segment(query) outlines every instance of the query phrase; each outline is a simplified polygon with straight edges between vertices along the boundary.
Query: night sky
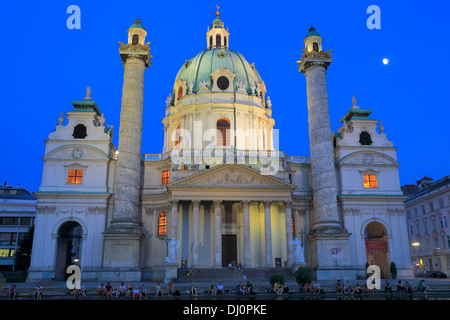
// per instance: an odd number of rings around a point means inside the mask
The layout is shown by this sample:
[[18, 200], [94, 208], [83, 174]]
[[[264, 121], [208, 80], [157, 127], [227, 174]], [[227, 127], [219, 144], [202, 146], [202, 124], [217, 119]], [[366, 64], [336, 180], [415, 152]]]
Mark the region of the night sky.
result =
[[[280, 130], [280, 148], [290, 155], [309, 156], [309, 145], [305, 75], [298, 72], [296, 61], [300, 60], [305, 36], [312, 24], [323, 38], [323, 50], [333, 49], [333, 61], [327, 72], [328, 91], [332, 132], [340, 127], [339, 121], [352, 105], [352, 95], [356, 96], [358, 107], [373, 110], [371, 118], [382, 121], [388, 138], [397, 148], [401, 185], [410, 184], [426, 175], [436, 180], [450, 174], [449, 122], [450, 116], [449, 79], [450, 67], [448, 61], [450, 49], [448, 18], [450, 14], [449, 1], [266, 1], [219, 1], [221, 18], [230, 31], [229, 49], [240, 52], [250, 63], [254, 63], [266, 85], [271, 100], [276, 129]], [[146, 40], [151, 42], [152, 65], [146, 70], [144, 100], [144, 123], [142, 153], [161, 153], [163, 146], [163, 124], [166, 98], [172, 91], [176, 75], [183, 63], [206, 48], [206, 31], [214, 19], [217, 1], [72, 1], [1, 1], [0, 6], [0, 52], [2, 64], [0, 133], [0, 183], [26, 186], [31, 192], [37, 192], [41, 183], [45, 140], [55, 128], [59, 114], [73, 109], [71, 101], [84, 99], [86, 86], [92, 86], [91, 96], [105, 115], [106, 123], [115, 127], [114, 145], [118, 145], [119, 119], [123, 77], [123, 67], [118, 51], [119, 41], [127, 43], [127, 30], [138, 16], [148, 33]], [[77, 5], [81, 10], [81, 29], [68, 30], [66, 22], [70, 15], [66, 11], [70, 5]], [[366, 11], [371, 4], [381, 8], [381, 29], [369, 29], [365, 23], [370, 16]], [[387, 66], [381, 61], [385, 58], [389, 59]]]

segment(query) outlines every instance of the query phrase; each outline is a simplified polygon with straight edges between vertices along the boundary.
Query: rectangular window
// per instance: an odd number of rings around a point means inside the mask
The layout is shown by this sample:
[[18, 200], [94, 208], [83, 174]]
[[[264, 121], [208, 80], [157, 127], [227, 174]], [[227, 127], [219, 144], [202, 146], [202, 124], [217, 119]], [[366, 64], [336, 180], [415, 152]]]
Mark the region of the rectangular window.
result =
[[2, 232], [4, 233], [0, 233], [0, 245], [15, 245], [15, 244], [17, 237], [17, 233], [16, 233]]
[[19, 218], [17, 217], [1, 217], [0, 220], [0, 225], [18, 225], [19, 223]]
[[364, 184], [364, 188], [377, 188], [377, 180], [376, 175], [372, 174], [364, 174], [363, 177]]
[[168, 171], [162, 171], [161, 173], [161, 177], [162, 181], [161, 184], [164, 185], [169, 183], [170, 177], [170, 171], [166, 170]]
[[26, 225], [28, 226], [32, 224], [32, 217], [22, 217], [20, 221], [20, 225]]
[[444, 203], [443, 199], [440, 199], [438, 200], [439, 204], [439, 208], [444, 208]]
[[69, 169], [68, 178], [67, 183], [74, 184], [80, 184], [82, 183], [83, 171], [82, 169]]
[[159, 216], [158, 223], [158, 236], [162, 236], [167, 234], [167, 217], [165, 212], [161, 212]]
[[0, 249], [0, 258], [4, 258], [13, 257], [15, 252], [15, 250], [13, 249]]
[[434, 210], [434, 206], [432, 202], [429, 203], [430, 211], [431, 212], [435, 211]]

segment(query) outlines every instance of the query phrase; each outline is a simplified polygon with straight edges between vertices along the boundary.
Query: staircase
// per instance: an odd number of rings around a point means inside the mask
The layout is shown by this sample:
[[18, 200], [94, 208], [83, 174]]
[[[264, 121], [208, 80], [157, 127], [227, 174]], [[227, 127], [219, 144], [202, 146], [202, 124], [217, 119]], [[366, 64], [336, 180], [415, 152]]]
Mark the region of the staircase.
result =
[[[270, 284], [269, 280], [272, 275], [279, 274], [283, 276], [286, 282], [295, 282], [295, 278], [290, 268], [256, 268], [242, 269], [239, 271], [230, 270], [227, 268], [200, 268], [198, 269], [194, 269], [196, 274], [188, 276], [189, 269], [178, 269], [178, 277], [177, 282], [186, 283], [192, 282], [199, 283], [211, 283], [213, 282], [217, 284], [220, 280], [223, 283], [236, 283], [248, 281], [252, 282], [260, 282]], [[243, 277], [245, 272], [246, 280]]]

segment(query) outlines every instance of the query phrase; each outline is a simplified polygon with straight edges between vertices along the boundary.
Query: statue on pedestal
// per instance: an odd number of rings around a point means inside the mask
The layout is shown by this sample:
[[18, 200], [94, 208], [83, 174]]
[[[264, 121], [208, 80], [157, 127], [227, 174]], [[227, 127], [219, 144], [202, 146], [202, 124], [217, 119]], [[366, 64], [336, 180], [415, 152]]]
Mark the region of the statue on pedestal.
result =
[[168, 243], [168, 252], [165, 261], [169, 263], [176, 263], [177, 259], [179, 243], [179, 241], [174, 240], [170, 240]]
[[300, 264], [306, 264], [304, 257], [304, 250], [301, 239], [300, 239], [296, 237], [294, 239], [290, 241], [290, 245], [293, 253], [293, 261], [295, 265]]

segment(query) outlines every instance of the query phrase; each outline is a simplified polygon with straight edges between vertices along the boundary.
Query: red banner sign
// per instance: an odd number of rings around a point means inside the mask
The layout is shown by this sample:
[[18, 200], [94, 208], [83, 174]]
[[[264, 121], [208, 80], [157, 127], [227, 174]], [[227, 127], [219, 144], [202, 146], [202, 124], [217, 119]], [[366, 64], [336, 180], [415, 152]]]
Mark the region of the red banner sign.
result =
[[387, 242], [388, 241], [365, 241], [366, 251], [388, 251]]

